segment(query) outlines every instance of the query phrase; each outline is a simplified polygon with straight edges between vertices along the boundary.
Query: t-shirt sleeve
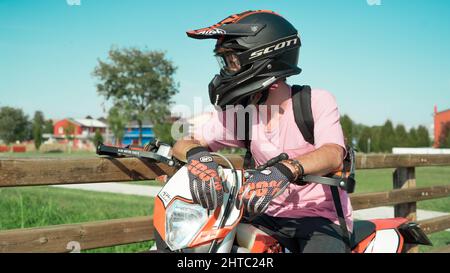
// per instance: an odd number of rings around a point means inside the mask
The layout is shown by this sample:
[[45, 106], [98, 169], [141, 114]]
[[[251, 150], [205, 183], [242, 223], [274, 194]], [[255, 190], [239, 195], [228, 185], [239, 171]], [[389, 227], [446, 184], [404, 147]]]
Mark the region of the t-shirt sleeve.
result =
[[345, 144], [343, 132], [340, 122], [340, 116], [335, 97], [330, 93], [324, 90], [313, 90], [311, 94], [311, 102], [314, 122], [314, 126], [315, 148], [317, 149], [326, 144], [335, 144], [339, 145], [345, 149]]
[[238, 140], [236, 132], [236, 125], [234, 120], [226, 120], [226, 116], [224, 112], [211, 112], [202, 114], [200, 118], [195, 119], [193, 123], [193, 136], [198, 139], [202, 139], [206, 142], [208, 146], [211, 151], [217, 151], [223, 148], [227, 147], [244, 148], [245, 146], [243, 140]]

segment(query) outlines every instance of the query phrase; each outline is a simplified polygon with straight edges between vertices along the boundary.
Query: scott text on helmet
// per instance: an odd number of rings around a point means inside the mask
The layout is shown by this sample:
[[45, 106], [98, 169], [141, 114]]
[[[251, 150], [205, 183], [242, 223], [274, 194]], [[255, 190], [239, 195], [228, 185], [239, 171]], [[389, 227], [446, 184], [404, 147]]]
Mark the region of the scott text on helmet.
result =
[[260, 56], [265, 55], [271, 52], [279, 50], [292, 45], [296, 45], [299, 39], [300, 38], [296, 37], [295, 38], [285, 41], [283, 41], [277, 44], [273, 45], [271, 45], [263, 49], [258, 50], [252, 53], [251, 54], [249, 60]]

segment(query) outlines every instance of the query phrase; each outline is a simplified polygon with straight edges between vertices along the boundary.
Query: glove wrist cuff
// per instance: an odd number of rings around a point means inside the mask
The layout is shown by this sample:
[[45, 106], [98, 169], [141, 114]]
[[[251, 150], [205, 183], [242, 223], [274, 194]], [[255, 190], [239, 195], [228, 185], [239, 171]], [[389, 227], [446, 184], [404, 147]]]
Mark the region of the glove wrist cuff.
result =
[[278, 170], [284, 175], [285, 175], [290, 182], [294, 181], [295, 177], [295, 176], [292, 172], [288, 167], [281, 163], [277, 163], [273, 166]]
[[186, 158], [189, 158], [195, 155], [196, 154], [203, 152], [208, 152], [209, 154], [209, 150], [205, 147], [201, 146], [196, 146], [198, 147], [191, 148], [191, 149], [187, 151], [186, 156]]

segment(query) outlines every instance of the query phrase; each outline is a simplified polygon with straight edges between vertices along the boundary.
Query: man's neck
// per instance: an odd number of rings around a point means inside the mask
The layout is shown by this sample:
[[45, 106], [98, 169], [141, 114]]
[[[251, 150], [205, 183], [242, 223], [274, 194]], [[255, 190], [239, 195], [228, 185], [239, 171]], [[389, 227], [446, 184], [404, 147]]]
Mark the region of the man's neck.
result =
[[274, 128], [278, 127], [279, 125], [278, 123], [280, 118], [284, 113], [287, 106], [287, 102], [291, 95], [291, 91], [290, 86], [283, 81], [279, 81], [273, 85], [269, 90], [268, 98], [265, 102], [265, 105], [268, 106], [267, 112], [267, 117], [263, 118], [263, 122], [267, 124], [265, 129], [269, 132]]
[[281, 81], [280, 81], [275, 84], [279, 85], [275, 88], [271, 88], [269, 91], [268, 97], [265, 103], [265, 105], [271, 106], [272, 105], [277, 105], [284, 109], [284, 107], [287, 101], [291, 96], [291, 90], [290, 86], [285, 83], [287, 82]]

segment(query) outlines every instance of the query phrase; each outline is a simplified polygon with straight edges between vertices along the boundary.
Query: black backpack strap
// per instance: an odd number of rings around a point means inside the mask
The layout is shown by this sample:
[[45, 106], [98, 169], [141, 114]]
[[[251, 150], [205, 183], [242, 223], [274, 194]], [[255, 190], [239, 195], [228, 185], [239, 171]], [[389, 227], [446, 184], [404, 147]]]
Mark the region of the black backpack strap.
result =
[[350, 181], [349, 180], [348, 178], [344, 178], [332, 176], [327, 176], [306, 175], [301, 179], [303, 180], [298, 182], [302, 183], [304, 181], [325, 185], [338, 187], [339, 188], [348, 192], [350, 191], [348, 190], [354, 188], [354, 183]]
[[243, 165], [244, 169], [254, 169], [255, 167], [255, 162], [252, 156], [251, 149], [251, 122], [252, 118], [249, 112], [245, 113], [245, 137], [244, 141], [246, 150], [246, 152]]
[[342, 205], [340, 198], [339, 191], [337, 186], [330, 186], [331, 191], [335, 208], [342, 233], [343, 240], [346, 245], [347, 251], [348, 252], [352, 251], [351, 250], [350, 234], [347, 228], [347, 226], [344, 215]]
[[[313, 146], [315, 142], [314, 137], [314, 121], [312, 113], [311, 100], [311, 87], [306, 85], [304, 86], [294, 85], [292, 88], [292, 98], [294, 115], [295, 121], [305, 140]], [[310, 179], [317, 183], [328, 185], [330, 187], [334, 204], [340, 227], [342, 231], [343, 240], [346, 245], [347, 252], [351, 251], [350, 233], [349, 233], [345, 219], [339, 193], [339, 187], [346, 189], [353, 187], [350, 185], [342, 184], [344, 179], [326, 178], [320, 178], [311, 176]], [[304, 181], [309, 181], [306, 177]]]
[[312, 113], [311, 102], [311, 87], [306, 85], [306, 86], [293, 85], [292, 88], [292, 99], [294, 115], [295, 121], [303, 136], [306, 141], [314, 146], [314, 122]]

